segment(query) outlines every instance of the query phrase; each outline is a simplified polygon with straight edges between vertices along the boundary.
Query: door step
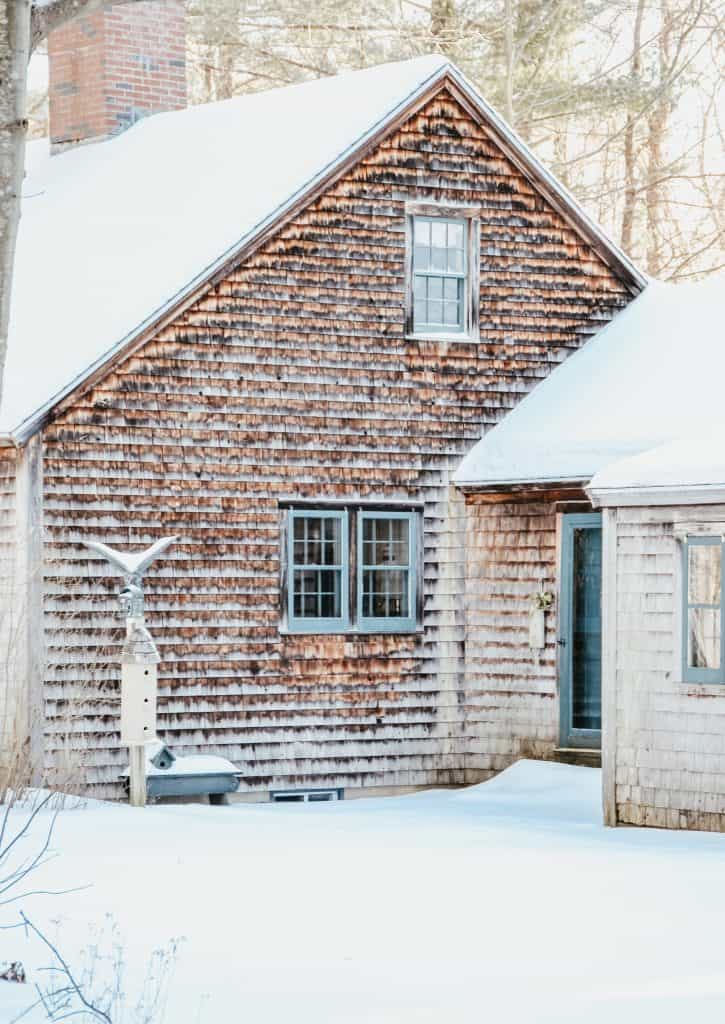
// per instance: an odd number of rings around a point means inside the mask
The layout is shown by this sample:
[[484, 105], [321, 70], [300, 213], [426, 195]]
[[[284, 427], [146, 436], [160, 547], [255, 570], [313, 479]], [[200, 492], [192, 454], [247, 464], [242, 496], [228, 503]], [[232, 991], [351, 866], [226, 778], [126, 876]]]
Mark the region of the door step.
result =
[[550, 759], [559, 763], [591, 767], [601, 767], [601, 749], [577, 748], [562, 748], [555, 748], [550, 755]]

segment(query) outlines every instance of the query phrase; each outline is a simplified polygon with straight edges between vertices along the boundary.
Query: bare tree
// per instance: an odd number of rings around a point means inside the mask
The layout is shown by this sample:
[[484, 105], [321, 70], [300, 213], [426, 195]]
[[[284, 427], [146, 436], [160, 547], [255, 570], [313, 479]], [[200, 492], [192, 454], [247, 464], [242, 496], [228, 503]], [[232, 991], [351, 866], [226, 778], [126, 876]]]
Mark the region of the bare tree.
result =
[[[633, 256], [664, 278], [707, 272], [721, 264], [714, 206], [723, 201], [716, 173], [719, 147], [717, 113], [722, 91], [722, 0], [473, 0], [319, 0], [314, 6], [303, 0], [188, 0], [192, 101], [204, 101], [434, 51], [448, 55]], [[682, 118], [688, 118], [687, 142], [681, 137]], [[699, 124], [691, 117], [694, 107], [704, 110]]]
[[645, 6], [644, 0], [637, 0], [631, 60], [630, 81], [630, 99], [627, 112], [623, 146], [625, 187], [620, 239], [625, 252], [631, 251], [634, 225], [634, 212], [637, 194], [636, 177], [635, 131], [636, 123], [635, 112], [632, 108], [635, 96], [639, 95], [640, 80], [642, 65], [642, 24]]

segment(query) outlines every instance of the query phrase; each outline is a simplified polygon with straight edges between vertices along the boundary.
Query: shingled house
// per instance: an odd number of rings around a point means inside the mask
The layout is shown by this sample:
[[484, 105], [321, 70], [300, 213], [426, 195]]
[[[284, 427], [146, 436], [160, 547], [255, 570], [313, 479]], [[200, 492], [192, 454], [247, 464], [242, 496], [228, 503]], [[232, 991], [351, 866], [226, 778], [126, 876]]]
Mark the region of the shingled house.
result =
[[[497, 604], [466, 614], [466, 505], [451, 476], [468, 449], [554, 368], [618, 314], [644, 287], [644, 278], [452, 65], [436, 55], [143, 119], [123, 132], [51, 155], [46, 142], [31, 143], [17, 261], [12, 329], [0, 422], [4, 550], [13, 567], [5, 627], [17, 654], [5, 686], [8, 714], [23, 714], [38, 774], [79, 772], [94, 794], [116, 796], [126, 752], [119, 747], [116, 581], [82, 541], [99, 538], [116, 547], [143, 546], [168, 533], [182, 539], [147, 577], [147, 615], [161, 653], [159, 732], [176, 751], [223, 753], [244, 772], [241, 792], [264, 800], [276, 791], [320, 789], [350, 795], [480, 781], [522, 754], [549, 755], [557, 744], [542, 697], [555, 673], [549, 648], [521, 687], [516, 653], [505, 649], [485, 683], [471, 679], [471, 659], [491, 619], [508, 630], [508, 610]], [[531, 534], [534, 512], [501, 521], [500, 551], [553, 544], [551, 533]], [[56, 141], [79, 140], [87, 121], [66, 109]], [[133, 122], [138, 111], [115, 109], [101, 124]], [[518, 586], [526, 601], [541, 579]], [[98, 61], [64, 69], [82, 75]], [[103, 23], [94, 38], [106, 46]]]
[[[466, 693], [496, 688], [500, 665], [508, 665], [507, 693], [498, 692], [478, 735], [485, 749], [504, 735], [509, 758], [527, 751], [534, 729], [544, 748], [589, 760], [601, 749], [605, 822], [725, 831], [725, 603], [722, 564], [725, 541], [725, 418], [721, 395], [725, 303], [722, 276], [697, 284], [675, 286], [652, 282], [626, 310], [537, 388], [473, 448], [454, 475], [468, 500]], [[527, 600], [538, 591], [555, 596], [541, 648], [529, 649], [526, 627]]]

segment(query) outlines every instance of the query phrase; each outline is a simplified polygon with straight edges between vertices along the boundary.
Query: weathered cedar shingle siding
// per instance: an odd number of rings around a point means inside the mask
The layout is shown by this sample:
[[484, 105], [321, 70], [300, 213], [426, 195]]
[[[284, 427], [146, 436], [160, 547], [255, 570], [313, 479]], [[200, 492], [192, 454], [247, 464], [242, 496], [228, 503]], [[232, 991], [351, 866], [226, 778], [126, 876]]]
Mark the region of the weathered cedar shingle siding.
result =
[[[60, 740], [64, 686], [80, 678], [107, 683], [107, 698], [81, 719], [90, 780], [109, 792], [126, 753], [118, 749], [116, 669], [94, 666], [117, 634], [116, 582], [80, 548], [81, 539], [102, 536], [112, 545], [141, 545], [169, 532], [182, 535], [170, 558], [154, 567], [148, 582], [149, 621], [162, 653], [160, 729], [177, 750], [221, 751], [243, 767], [252, 789], [282, 784], [405, 785], [462, 782], [466, 747], [463, 735], [463, 502], [449, 488], [450, 473], [471, 443], [629, 299], [625, 288], [502, 155], [480, 127], [447, 94], [437, 96], [160, 334], [45, 429], [45, 524], [49, 559], [46, 612], [49, 653], [46, 689], [50, 754]], [[402, 497], [425, 502], [424, 634], [411, 636], [279, 637], [280, 498], [289, 497]], [[414, 198], [481, 206], [481, 344], [404, 339], [404, 203]]]
[[719, 524], [711, 529], [717, 534], [725, 522], [725, 506], [693, 507], [678, 508], [626, 508], [617, 510], [616, 577], [616, 807], [618, 820], [629, 824], [725, 831], [725, 686], [683, 683], [681, 655], [681, 547], [674, 535], [673, 523], [686, 532], [689, 523], [697, 533], [704, 522]]
[[552, 500], [492, 502], [473, 495], [469, 498], [466, 540], [466, 659], [465, 682], [466, 781], [475, 782], [503, 769], [518, 757], [542, 757], [558, 744], [556, 605], [546, 612], [546, 648], [538, 653], [529, 649], [529, 613], [532, 595], [545, 590], [556, 593], [557, 525], [556, 505]]
[[0, 769], [4, 768], [9, 744], [9, 737], [15, 716], [18, 679], [15, 671], [17, 655], [16, 644], [20, 597], [16, 586], [17, 542], [16, 517], [16, 468], [17, 462], [15, 449], [0, 449], [0, 649], [4, 652], [0, 664]]

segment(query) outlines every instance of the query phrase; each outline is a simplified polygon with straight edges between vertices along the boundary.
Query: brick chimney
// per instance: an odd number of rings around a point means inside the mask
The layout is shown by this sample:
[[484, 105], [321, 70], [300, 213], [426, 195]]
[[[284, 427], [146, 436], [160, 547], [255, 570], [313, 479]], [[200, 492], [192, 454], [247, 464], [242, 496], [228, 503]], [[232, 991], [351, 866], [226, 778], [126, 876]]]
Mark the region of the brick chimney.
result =
[[147, 114], [183, 108], [186, 104], [185, 17], [183, 0], [149, 0], [122, 5], [110, 5], [53, 31], [48, 40], [49, 72], [49, 117], [51, 147], [59, 149], [74, 143], [101, 138], [120, 132]]

